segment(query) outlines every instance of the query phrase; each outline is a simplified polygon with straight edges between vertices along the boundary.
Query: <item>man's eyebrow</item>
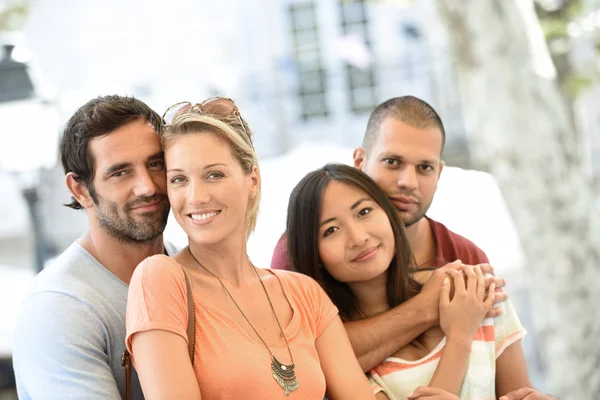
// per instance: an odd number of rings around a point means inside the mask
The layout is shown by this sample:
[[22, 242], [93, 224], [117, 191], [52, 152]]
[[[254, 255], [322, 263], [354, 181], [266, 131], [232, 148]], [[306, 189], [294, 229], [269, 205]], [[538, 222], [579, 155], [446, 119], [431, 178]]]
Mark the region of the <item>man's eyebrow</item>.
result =
[[400, 155], [395, 153], [384, 153], [379, 157], [382, 158], [392, 158], [401, 160], [405, 158]]
[[[391, 158], [399, 160], [404, 160], [406, 159], [402, 156], [398, 154], [394, 153], [383, 153], [380, 158], [382, 159]], [[435, 164], [439, 163], [439, 160], [431, 159], [423, 159], [418, 162], [421, 164]]]
[[125, 169], [132, 166], [132, 163], [126, 162], [122, 162], [124, 163], [118, 163], [111, 166], [105, 171], [104, 176], [107, 177], [120, 170]]
[[[133, 164], [129, 162], [121, 162], [123, 163], [118, 163], [111, 166], [104, 172], [104, 176], [107, 177], [120, 170], [125, 169], [132, 166]], [[146, 162], [149, 162], [159, 160], [164, 160], [164, 152], [161, 150], [147, 157]]]
[[164, 159], [164, 151], [161, 150], [161, 151], [149, 156], [147, 159], [147, 161], [151, 161], [162, 160]]

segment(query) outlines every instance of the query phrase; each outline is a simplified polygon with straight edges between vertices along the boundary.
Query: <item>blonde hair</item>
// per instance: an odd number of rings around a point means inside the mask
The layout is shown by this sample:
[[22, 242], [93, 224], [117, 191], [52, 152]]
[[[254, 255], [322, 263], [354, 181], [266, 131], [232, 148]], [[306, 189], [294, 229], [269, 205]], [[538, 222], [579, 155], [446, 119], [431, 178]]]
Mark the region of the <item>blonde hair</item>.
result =
[[249, 199], [246, 214], [245, 226], [246, 240], [254, 230], [258, 214], [261, 194], [261, 182], [257, 155], [252, 143], [252, 134], [247, 124], [234, 115], [222, 119], [212, 115], [201, 114], [195, 111], [189, 111], [176, 115], [171, 124], [166, 126], [161, 136], [161, 143], [165, 151], [178, 138], [203, 132], [209, 132], [228, 143], [233, 155], [239, 163], [243, 171], [248, 175], [256, 166], [259, 179], [257, 192], [255, 196]]

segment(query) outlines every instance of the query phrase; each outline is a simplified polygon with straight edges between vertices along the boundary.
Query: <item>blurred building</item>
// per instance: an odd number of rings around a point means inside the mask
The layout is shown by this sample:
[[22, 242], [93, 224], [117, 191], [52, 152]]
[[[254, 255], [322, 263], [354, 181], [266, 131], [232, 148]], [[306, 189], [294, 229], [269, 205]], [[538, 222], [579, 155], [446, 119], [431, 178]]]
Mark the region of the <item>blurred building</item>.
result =
[[72, 0], [39, 0], [34, 3], [25, 31], [46, 73], [61, 90], [63, 118], [69, 116], [75, 107], [95, 95], [116, 92], [136, 95], [160, 110], [181, 99], [198, 100], [216, 94], [226, 94], [236, 99], [256, 132], [257, 145], [263, 156], [280, 154], [304, 141], [326, 140], [352, 146], [360, 143], [368, 115], [375, 105], [388, 98], [410, 93], [427, 100], [440, 112], [448, 130], [447, 156], [460, 165], [469, 164], [459, 105], [441, 24], [436, 17], [433, 0], [416, 1], [408, 8], [408, 1], [284, 0], [260, 0], [251, 2], [224, 0], [219, 2], [176, 0], [169, 3], [169, 13], [164, 13], [165, 3], [134, 0], [126, 2], [111, 0], [101, 3], [83, 3]]
[[[236, 39], [242, 57], [237, 67], [238, 86], [245, 99], [259, 112], [255, 129], [259, 128], [259, 147], [271, 154], [282, 153], [305, 141], [330, 141], [349, 146], [356, 146], [361, 142], [368, 116], [376, 105], [389, 98], [401, 95], [411, 94], [427, 100], [440, 112], [448, 131], [448, 144], [446, 158], [450, 157], [453, 164], [468, 165], [468, 154], [456, 89], [452, 79], [451, 66], [441, 24], [437, 19], [433, 1], [415, 1], [411, 7], [405, 7], [410, 2], [396, 1], [383, 2], [334, 0], [313, 1], [299, 0], [263, 0], [259, 2], [241, 2], [247, 25]], [[261, 136], [269, 139], [267, 143], [261, 142]]]
[[[44, 72], [60, 90], [63, 120], [71, 115], [75, 108], [93, 96], [109, 93], [133, 94], [160, 110], [181, 99], [199, 100], [218, 93], [235, 98], [256, 133], [257, 148], [263, 157], [280, 154], [305, 141], [328, 141], [351, 146], [360, 143], [369, 111], [379, 102], [398, 95], [413, 94], [430, 102], [440, 113], [449, 133], [445, 157], [451, 165], [470, 166], [459, 98], [454, 81], [444, 27], [437, 15], [435, 0], [271, 0], [241, 1], [173, 0], [169, 2], [136, 0], [127, 1], [109, 0], [99, 3], [78, 2], [74, 0], [38, 0], [32, 3], [32, 11], [24, 30]], [[600, 135], [596, 103], [599, 93], [592, 93], [577, 104], [596, 170], [600, 170]], [[585, 0], [587, 9], [597, 8], [596, 0]], [[547, 3], [561, 0], [543, 0]]]

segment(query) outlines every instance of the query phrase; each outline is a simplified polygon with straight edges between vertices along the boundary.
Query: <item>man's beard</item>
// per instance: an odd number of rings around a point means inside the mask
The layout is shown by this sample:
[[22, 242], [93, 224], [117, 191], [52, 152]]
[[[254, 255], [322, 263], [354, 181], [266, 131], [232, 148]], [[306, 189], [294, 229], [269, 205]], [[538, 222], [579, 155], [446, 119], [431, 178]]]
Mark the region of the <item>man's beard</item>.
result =
[[405, 228], [407, 228], [416, 223], [420, 221], [426, 214], [431, 205], [432, 201], [427, 204], [420, 206], [424, 203], [418, 203], [419, 207], [415, 214], [406, 215], [406, 211], [400, 210], [396, 207], [398, 215], [404, 224]]
[[421, 220], [425, 215], [427, 213], [420, 210], [419, 211], [416, 215], [411, 215], [408, 219], [404, 219], [401, 214], [399, 216], [401, 220], [402, 220], [405, 226], [405, 228], [407, 228]]
[[[124, 243], [141, 244], [149, 243], [158, 238], [163, 232], [167, 223], [170, 207], [165, 195], [144, 196], [140, 197], [135, 200], [128, 203], [121, 209], [117, 203], [109, 201], [96, 194], [95, 198], [96, 208], [96, 212], [100, 226], [112, 237]], [[140, 205], [153, 203], [160, 200], [162, 205], [159, 210], [133, 215], [132, 208]]]

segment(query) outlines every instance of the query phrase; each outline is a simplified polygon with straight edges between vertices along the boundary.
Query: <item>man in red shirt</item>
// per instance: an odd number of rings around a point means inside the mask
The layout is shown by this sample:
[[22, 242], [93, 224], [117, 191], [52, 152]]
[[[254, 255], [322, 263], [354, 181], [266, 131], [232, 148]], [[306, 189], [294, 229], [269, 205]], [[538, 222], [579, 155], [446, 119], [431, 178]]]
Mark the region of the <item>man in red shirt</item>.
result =
[[[439, 294], [446, 268], [455, 268], [462, 263], [470, 265], [484, 264], [482, 269], [489, 274], [493, 271], [484, 252], [469, 240], [451, 231], [442, 224], [427, 217], [426, 213], [431, 205], [444, 164], [441, 157], [445, 141], [445, 131], [439, 115], [429, 104], [411, 95], [388, 100], [376, 107], [369, 119], [362, 146], [353, 151], [354, 166], [367, 174], [376, 181], [391, 199], [407, 229], [408, 237], [419, 268], [438, 267], [425, 284], [420, 294], [406, 302], [384, 313], [359, 321], [346, 322], [345, 326], [357, 357], [364, 371], [368, 371], [431, 327], [439, 324]], [[271, 264], [273, 269], [288, 269], [285, 233], [276, 245]], [[525, 387], [503, 396], [503, 400], [531, 400], [552, 398]], [[524, 357], [521, 346], [512, 346], [514, 353], [504, 358]], [[496, 302], [506, 301], [507, 295], [500, 290], [496, 295]], [[496, 288], [505, 287], [505, 280], [495, 277]], [[500, 310], [492, 308], [487, 317], [499, 316]]]
[[[447, 229], [444, 225], [425, 216], [432, 202], [444, 164], [441, 158], [445, 140], [445, 132], [441, 119], [433, 108], [425, 102], [412, 96], [405, 96], [391, 99], [379, 105], [370, 116], [362, 146], [353, 151], [354, 165], [372, 177], [388, 194], [406, 227], [410, 243], [419, 267], [442, 267], [457, 260], [461, 261], [435, 271], [428, 280], [420, 294], [400, 306], [372, 318], [345, 324], [356, 354], [363, 369], [367, 371], [410, 342], [430, 327], [438, 325], [438, 309], [439, 293], [445, 273], [443, 269], [462, 263], [471, 265], [486, 264], [485, 272], [491, 272], [486, 254], [469, 240]], [[285, 233], [276, 245], [271, 264], [272, 269], [288, 269]], [[496, 301], [504, 301], [507, 295], [498, 291]], [[497, 287], [504, 287], [504, 280], [496, 278]], [[496, 316], [501, 311], [493, 308], [488, 316]]]

